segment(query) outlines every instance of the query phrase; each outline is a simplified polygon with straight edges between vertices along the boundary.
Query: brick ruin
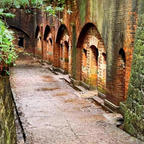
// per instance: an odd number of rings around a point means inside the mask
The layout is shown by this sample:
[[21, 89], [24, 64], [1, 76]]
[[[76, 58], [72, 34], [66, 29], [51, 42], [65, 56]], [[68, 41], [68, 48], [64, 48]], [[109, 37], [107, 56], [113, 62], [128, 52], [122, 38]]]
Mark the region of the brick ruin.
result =
[[83, 82], [90, 86], [90, 88], [94, 89], [98, 89], [97, 88], [105, 90], [106, 88], [106, 49], [104, 48], [104, 44], [100, 35], [96, 28], [92, 23], [89, 23], [85, 25], [82, 30], [79, 37], [77, 47], [77, 73], [77, 77], [76, 79], [80, 80], [83, 84]]
[[[142, 2], [137, 3], [137, 0], [117, 0], [113, 1], [109, 0], [105, 1], [94, 0], [90, 1], [84, 0], [75, 0], [73, 1], [69, 1], [64, 11], [57, 14], [57, 17], [53, 17], [42, 11], [35, 9], [29, 14], [22, 10], [14, 9], [10, 10], [17, 16], [15, 18], [6, 20], [8, 24], [16, 33], [16, 44], [25, 48], [29, 52], [31, 52], [36, 55], [47, 61], [55, 67], [58, 68], [64, 72], [69, 74], [76, 84], [86, 86], [90, 89], [96, 89], [99, 91], [99, 95], [104, 95], [106, 105], [115, 109], [119, 108], [120, 102], [127, 101], [129, 82], [130, 79], [135, 37], [139, 13], [138, 9]], [[69, 8], [73, 11], [70, 15], [65, 11]], [[63, 19], [61, 23], [59, 19]]]

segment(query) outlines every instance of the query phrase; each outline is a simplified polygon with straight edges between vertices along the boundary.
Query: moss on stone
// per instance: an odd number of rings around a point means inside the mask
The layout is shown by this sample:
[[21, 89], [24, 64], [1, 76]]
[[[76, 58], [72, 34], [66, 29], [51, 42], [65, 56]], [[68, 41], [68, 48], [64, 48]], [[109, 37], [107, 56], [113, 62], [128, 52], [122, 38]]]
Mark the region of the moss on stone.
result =
[[79, 5], [80, 15], [80, 20], [81, 24], [84, 24], [86, 16], [86, 12], [87, 0], [81, 0]]
[[15, 144], [16, 142], [16, 133], [14, 117], [14, 110], [12, 98], [11, 92], [10, 88], [9, 79], [8, 77], [0, 77], [0, 143], [3, 144]]
[[141, 14], [140, 12], [139, 17], [138, 27], [137, 30], [135, 44], [133, 58], [133, 62], [132, 66], [131, 77], [128, 92], [128, 97], [126, 102], [125, 103], [121, 103], [120, 106], [121, 111], [124, 116], [124, 129], [132, 135], [135, 136], [144, 141], [144, 100], [144, 27], [144, 14]]
[[72, 59], [73, 57], [72, 64], [72, 76], [75, 80], [76, 76], [76, 55], [77, 51], [76, 44], [76, 27], [73, 23], [72, 28]]

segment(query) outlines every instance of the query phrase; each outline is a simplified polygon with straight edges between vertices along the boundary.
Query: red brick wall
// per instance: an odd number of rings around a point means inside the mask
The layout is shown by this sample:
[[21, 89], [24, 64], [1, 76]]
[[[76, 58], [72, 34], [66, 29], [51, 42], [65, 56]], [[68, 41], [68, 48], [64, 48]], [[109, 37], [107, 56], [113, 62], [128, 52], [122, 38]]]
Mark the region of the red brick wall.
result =
[[56, 38], [57, 43], [55, 48], [54, 46], [55, 55], [53, 56], [56, 57], [55, 60], [55, 66], [59, 67], [65, 71], [66, 72], [71, 73], [71, 42], [70, 40], [68, 31], [65, 25], [61, 25], [57, 34], [57, 40]]
[[[82, 0], [76, 0], [72, 1], [68, 1], [71, 6], [66, 6], [72, 10], [72, 14], [70, 16], [66, 11], [58, 14], [58, 18], [53, 17], [38, 10], [34, 10], [38, 13], [34, 16], [25, 16], [21, 12], [21, 15], [17, 12], [18, 17], [14, 20], [17, 21], [25, 17], [31, 22], [30, 26], [21, 24], [17, 25], [15, 21], [9, 22], [18, 26], [31, 36], [33, 40], [31, 43], [32, 44], [31, 48], [35, 49], [35, 54], [41, 56], [46, 60], [50, 62], [55, 66], [61, 68], [66, 71], [72, 75], [72, 69], [76, 74], [75, 78], [80, 81], [84, 81], [85, 82], [93, 87], [98, 88], [101, 92], [106, 94], [108, 100], [117, 105], [119, 105], [119, 102], [125, 100], [127, 95], [127, 92], [131, 70], [131, 66], [133, 50], [134, 37], [137, 24], [137, 18], [136, 3], [131, 0], [119, 1], [111, 2], [110, 0], [104, 1], [95, 0], [89, 1], [85, 1], [85, 9], [80, 8], [80, 4], [84, 1]], [[120, 66], [122, 63], [119, 55], [119, 51], [121, 48], [124, 50], [126, 59], [125, 66], [125, 70], [123, 71]], [[99, 54], [98, 58], [98, 62], [95, 61], [91, 46], [95, 46], [98, 50]], [[51, 31], [47, 36], [46, 41], [44, 38], [45, 29], [48, 24]], [[35, 38], [36, 25], [40, 27], [39, 37]], [[61, 24], [65, 26], [66, 31], [59, 34], [61, 28]], [[87, 50], [87, 58], [84, 54], [83, 49]], [[77, 28], [76, 29], [76, 34], [73, 33], [73, 27]], [[68, 43], [68, 52], [65, 44], [65, 43]], [[76, 62], [72, 64], [74, 60], [74, 55], [76, 58]], [[49, 40], [51, 38], [52, 40], [52, 46]], [[62, 23], [58, 20], [62, 18]], [[76, 39], [74, 42], [72, 38]], [[94, 8], [98, 5], [97, 9]], [[62, 47], [61, 49], [60, 44]]]
[[[104, 43], [103, 43], [99, 33], [97, 31], [96, 27], [92, 24], [87, 24], [83, 29], [81, 34], [80, 34], [78, 46], [79, 47], [79, 51], [77, 54], [77, 62], [81, 64], [78, 64], [77, 67], [77, 77], [79, 74], [79, 79], [84, 82], [91, 86], [93, 88], [98, 88], [98, 87], [104, 90], [105, 90], [106, 76], [106, 61], [104, 60], [103, 53], [105, 53]], [[99, 50], [98, 51], [98, 52], [95, 51]]]

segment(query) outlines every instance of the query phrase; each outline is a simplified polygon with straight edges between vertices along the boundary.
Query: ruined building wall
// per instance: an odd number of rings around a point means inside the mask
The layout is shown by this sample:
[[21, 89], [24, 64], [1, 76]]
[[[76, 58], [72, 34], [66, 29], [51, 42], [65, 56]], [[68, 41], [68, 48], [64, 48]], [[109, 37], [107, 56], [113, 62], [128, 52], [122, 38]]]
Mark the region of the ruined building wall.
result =
[[[124, 101], [126, 98], [129, 80], [131, 69], [131, 65], [133, 49], [134, 39], [137, 22], [137, 0], [100, 0], [102, 1], [97, 0], [93, 0], [89, 1], [85, 0], [77, 0], [71, 2], [71, 6], [73, 13], [69, 16], [65, 12], [63, 18], [63, 22], [67, 27], [70, 34], [72, 33], [72, 77], [78, 80], [81, 80], [77, 77], [81, 72], [76, 68], [79, 67], [79, 56], [76, 55], [79, 53], [78, 48], [79, 39], [88, 34], [80, 35], [86, 25], [90, 23], [94, 25], [99, 33], [101, 38], [104, 43], [104, 49], [106, 49], [106, 77], [104, 81], [106, 81], [106, 89], [100, 88], [99, 90], [107, 95], [107, 100], [115, 104], [115, 105], [119, 105], [119, 101]], [[70, 22], [67, 22], [69, 19], [70, 16]], [[100, 56], [99, 59], [100, 62]]]
[[126, 99], [129, 80], [131, 69], [131, 65], [133, 50], [134, 39], [137, 22], [137, 1], [135, 0], [127, 0], [121, 1], [117, 0], [115, 1], [110, 1], [112, 2], [107, 1], [105, 7], [105, 9], [109, 10], [105, 13], [105, 22], [103, 25], [105, 35], [104, 36], [104, 40], [105, 44], [107, 47], [107, 80], [106, 78], [107, 84], [106, 83], [107, 88], [107, 100], [115, 104], [115, 105], [119, 105], [119, 101], [123, 101]]
[[128, 97], [125, 103], [121, 103], [121, 109], [122, 113], [124, 116], [124, 129], [132, 135], [137, 137], [144, 141], [144, 45], [143, 47], [144, 39], [144, 4], [143, 0], [140, 0], [139, 2], [138, 21], [138, 27], [137, 29], [135, 43], [134, 48], [133, 61], [132, 66], [131, 77], [128, 92]]
[[[141, 0], [67, 0], [66, 10], [57, 14], [57, 17], [48, 16], [48, 14], [39, 10], [33, 10], [34, 12], [30, 14], [27, 13], [23, 10], [12, 10], [17, 16], [13, 19], [8, 20], [9, 25], [21, 30], [29, 36], [28, 44], [27, 48], [37, 56], [39, 56], [53, 64], [56, 68], [61, 68], [69, 73], [72, 78], [76, 80], [77, 84], [83, 82], [97, 89], [101, 93], [105, 94], [105, 104], [111, 106], [119, 107], [120, 102], [127, 100], [127, 103], [124, 107], [126, 124], [125, 125], [125, 129], [130, 132], [130, 131], [134, 130], [133, 135], [137, 135], [135, 130], [140, 129], [137, 136], [142, 138], [143, 120], [140, 124], [137, 121], [142, 119], [143, 99], [143, 89], [137, 86], [142, 86], [143, 82], [142, 70], [143, 67], [142, 54], [143, 56], [142, 45], [138, 43], [143, 40], [141, 33], [143, 29], [141, 25], [139, 25], [136, 43], [134, 54], [134, 60], [132, 70], [131, 84], [129, 84], [133, 54], [135, 35], [137, 24], [138, 16], [143, 13], [142, 9], [138, 11], [138, 6], [144, 6]], [[66, 13], [67, 9], [73, 10], [71, 14]], [[47, 26], [49, 30], [45, 37]], [[127, 90], [129, 85], [129, 91]]]
[[[36, 28], [38, 24], [39, 25], [39, 27], [42, 22], [42, 15], [40, 10], [32, 9], [30, 13], [29, 14], [26, 10], [22, 9], [12, 9], [9, 11], [15, 15], [15, 17], [13, 18], [7, 18], [7, 24], [8, 24], [10, 29], [14, 30], [14, 32], [18, 33], [18, 37], [17, 35], [16, 38], [20, 37], [24, 38], [25, 49], [30, 52], [35, 53], [35, 49], [37, 41], [36, 37], [35, 39], [36, 32]], [[16, 42], [15, 40], [16, 46], [18, 43], [18, 39]]]
[[[69, 14], [65, 11], [57, 14], [58, 17], [53, 17], [39, 10], [34, 10], [33, 9], [34, 13], [28, 14], [21, 10], [13, 10], [16, 15], [15, 19], [8, 20], [8, 24], [17, 27], [22, 30], [29, 35], [30, 39], [28, 41], [29, 44], [28, 49], [44, 59], [49, 61], [56, 67], [60, 68], [60, 47], [66, 45], [61, 43], [65, 41], [68, 43], [68, 52], [63, 52], [64, 57], [62, 58], [63, 62], [61, 67], [69, 73], [71, 77], [79, 82], [81, 82], [83, 78], [81, 77], [82, 73], [82, 67], [81, 63], [82, 55], [81, 56], [82, 49], [87, 43], [87, 47], [94, 47], [99, 49], [98, 64], [98, 71], [96, 68], [92, 69], [87, 68], [88, 73], [94, 72], [96, 75], [87, 74], [91, 77], [92, 76], [95, 80], [98, 79], [98, 86], [95, 87], [102, 93], [106, 95], [106, 99], [105, 103], [110, 104], [112, 103], [118, 106], [120, 102], [126, 100], [130, 74], [131, 72], [131, 66], [136, 26], [137, 26], [137, 0], [81, 0], [70, 0], [67, 4], [66, 9], [71, 9], [73, 13]], [[59, 36], [59, 31], [63, 24], [68, 33], [63, 36]], [[91, 29], [90, 26], [92, 25], [94, 26], [98, 36], [89, 33], [86, 29]], [[87, 62], [87, 66], [92, 64], [93, 55], [92, 53], [88, 55]], [[87, 77], [85, 82], [89, 85], [96, 85], [96, 81], [87, 82], [89, 78]], [[44, 37], [46, 31], [46, 27], [50, 28], [49, 34], [47, 34], [47, 39], [46, 37], [46, 41]], [[52, 42], [52, 48], [46, 48], [50, 44], [48, 39], [51, 38]], [[95, 43], [96, 39], [100, 39], [98, 45]], [[88, 44], [83, 38], [83, 37], [88, 38]], [[58, 38], [60, 42], [56, 42]], [[66, 37], [68, 34], [68, 40]], [[62, 22], [59, 20], [62, 19]]]
[[9, 82], [9, 77], [5, 76], [1, 76], [0, 79], [0, 143], [3, 144], [16, 144], [16, 133], [15, 124], [14, 111], [14, 107], [12, 97], [12, 95]]

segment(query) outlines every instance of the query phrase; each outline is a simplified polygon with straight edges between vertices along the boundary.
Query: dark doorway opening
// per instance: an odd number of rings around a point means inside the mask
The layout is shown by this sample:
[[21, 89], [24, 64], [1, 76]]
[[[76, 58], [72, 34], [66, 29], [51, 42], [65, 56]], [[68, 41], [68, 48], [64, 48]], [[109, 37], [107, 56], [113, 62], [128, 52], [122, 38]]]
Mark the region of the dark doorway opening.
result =
[[23, 37], [19, 37], [18, 46], [20, 47], [24, 47], [24, 38]]
[[93, 45], [90, 47], [92, 52], [92, 56], [91, 59], [92, 57], [91, 62], [96, 64], [93, 65], [95, 66], [98, 66], [98, 59], [99, 53], [98, 48], [95, 48], [97, 47]]
[[52, 40], [53, 39], [49, 38], [51, 44], [52, 46]]

